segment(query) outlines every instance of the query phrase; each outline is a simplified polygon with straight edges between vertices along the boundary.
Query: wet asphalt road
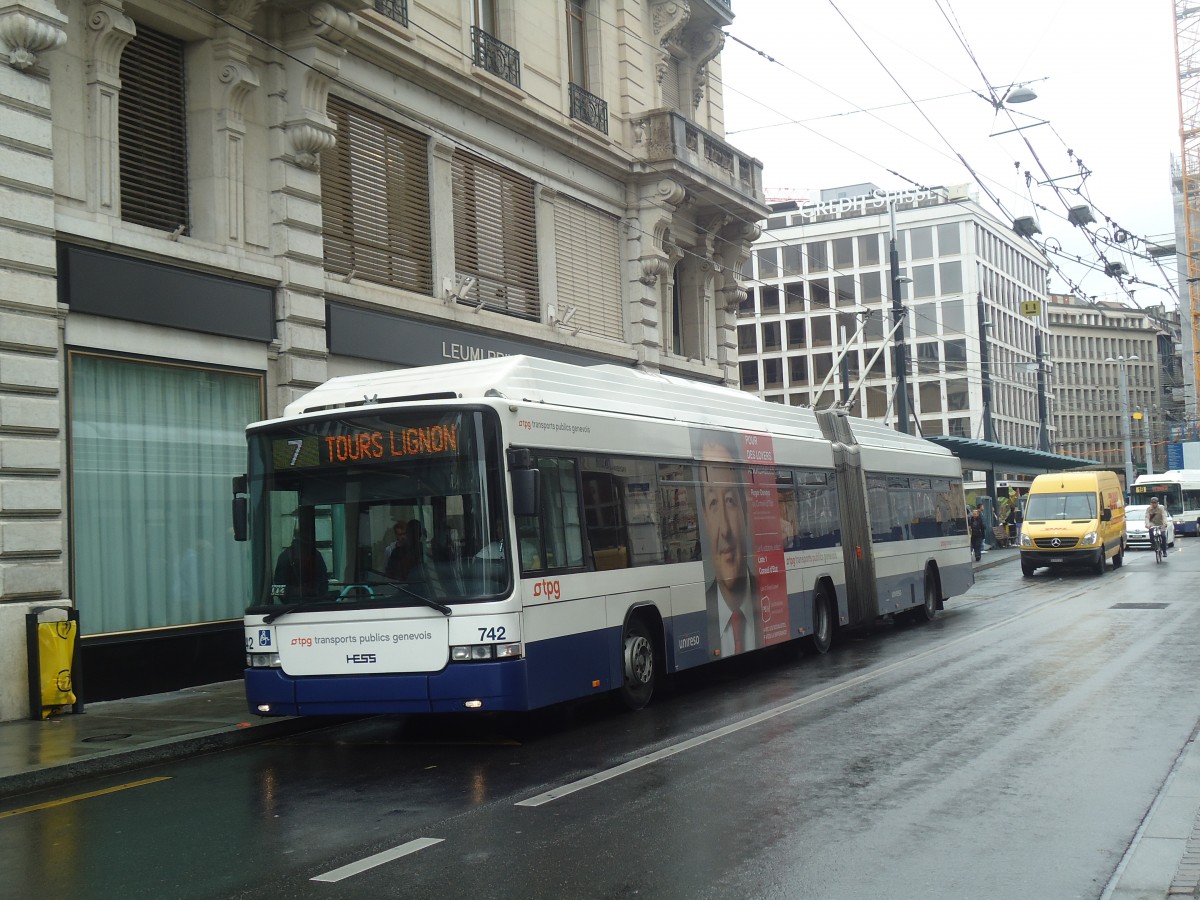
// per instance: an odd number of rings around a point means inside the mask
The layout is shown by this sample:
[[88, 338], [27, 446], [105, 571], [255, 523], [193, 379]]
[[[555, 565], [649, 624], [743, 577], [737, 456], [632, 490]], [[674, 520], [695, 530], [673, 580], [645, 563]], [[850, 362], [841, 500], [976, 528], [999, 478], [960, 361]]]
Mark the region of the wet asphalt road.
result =
[[[1015, 561], [981, 573], [975, 587], [926, 626], [880, 626], [845, 640], [825, 657], [802, 656], [788, 649], [723, 664], [680, 680], [648, 710], [628, 715], [597, 702], [529, 717], [379, 718], [14, 799], [6, 808], [56, 804], [0, 819], [0, 896], [73, 898], [358, 897], [530, 897], [1099, 898], [1200, 717], [1200, 594], [1200, 541], [1183, 542], [1165, 565], [1140, 552], [1114, 573], [1023, 579]], [[1157, 603], [1166, 608], [1114, 608]]]

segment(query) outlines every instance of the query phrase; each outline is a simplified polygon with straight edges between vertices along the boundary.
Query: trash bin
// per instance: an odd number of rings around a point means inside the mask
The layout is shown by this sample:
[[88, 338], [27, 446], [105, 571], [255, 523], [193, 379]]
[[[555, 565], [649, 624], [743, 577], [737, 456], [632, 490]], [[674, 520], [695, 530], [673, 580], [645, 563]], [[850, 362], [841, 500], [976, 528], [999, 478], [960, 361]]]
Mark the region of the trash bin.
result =
[[[37, 607], [26, 615], [30, 712], [30, 717], [36, 721], [61, 713], [69, 707], [75, 713], [83, 712], [83, 705], [77, 694], [80, 684], [79, 653], [79, 618], [77, 609], [62, 607]], [[48, 613], [63, 613], [66, 618], [41, 618]]]

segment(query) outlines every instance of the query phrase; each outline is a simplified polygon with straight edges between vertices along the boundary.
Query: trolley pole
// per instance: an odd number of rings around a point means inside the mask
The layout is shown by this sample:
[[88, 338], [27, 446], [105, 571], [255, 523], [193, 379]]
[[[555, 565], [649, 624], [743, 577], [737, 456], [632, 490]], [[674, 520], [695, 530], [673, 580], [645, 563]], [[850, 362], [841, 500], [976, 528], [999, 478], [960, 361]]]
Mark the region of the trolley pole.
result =
[[890, 250], [889, 254], [893, 326], [895, 330], [894, 343], [894, 365], [896, 384], [897, 431], [910, 435], [907, 378], [907, 365], [903, 321], [904, 312], [901, 301], [901, 284], [897, 245], [895, 215], [895, 200], [889, 202], [890, 226]]

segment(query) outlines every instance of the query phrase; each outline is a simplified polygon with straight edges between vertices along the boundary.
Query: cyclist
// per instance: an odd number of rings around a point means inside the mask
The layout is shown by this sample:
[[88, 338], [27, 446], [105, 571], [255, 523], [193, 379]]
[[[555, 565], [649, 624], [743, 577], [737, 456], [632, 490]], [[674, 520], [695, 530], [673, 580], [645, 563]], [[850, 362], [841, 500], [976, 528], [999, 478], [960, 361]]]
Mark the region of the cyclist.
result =
[[[1145, 512], [1145, 524], [1153, 539], [1159, 541], [1162, 552], [1165, 558], [1167, 550], [1166, 521], [1165, 511], [1158, 503], [1157, 497], [1151, 497]], [[1156, 528], [1157, 532], [1150, 530]]]

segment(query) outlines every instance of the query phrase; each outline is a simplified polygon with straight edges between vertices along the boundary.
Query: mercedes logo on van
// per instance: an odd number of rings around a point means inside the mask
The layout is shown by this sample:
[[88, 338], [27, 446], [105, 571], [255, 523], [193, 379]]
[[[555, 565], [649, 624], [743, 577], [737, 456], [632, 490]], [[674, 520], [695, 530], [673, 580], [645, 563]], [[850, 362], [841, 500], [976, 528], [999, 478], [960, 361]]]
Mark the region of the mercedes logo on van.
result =
[[1051, 547], [1057, 548], [1061, 546], [1061, 542], [1059, 538], [1054, 538], [1051, 542]]

